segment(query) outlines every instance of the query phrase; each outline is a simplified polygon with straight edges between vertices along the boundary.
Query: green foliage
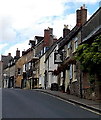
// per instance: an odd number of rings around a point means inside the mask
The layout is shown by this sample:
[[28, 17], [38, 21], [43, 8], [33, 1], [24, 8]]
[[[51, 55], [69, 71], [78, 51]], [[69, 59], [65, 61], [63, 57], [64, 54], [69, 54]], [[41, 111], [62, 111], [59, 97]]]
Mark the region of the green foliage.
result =
[[101, 35], [100, 35], [95, 38], [93, 43], [89, 44], [87, 43], [79, 45], [77, 49], [77, 53], [75, 57], [76, 60], [80, 61], [81, 65], [81, 67], [82, 71], [86, 71], [90, 73], [88, 74], [96, 74], [96, 73], [101, 75], [101, 66], [100, 68], [101, 64]]
[[93, 74], [91, 75], [89, 75], [89, 81], [92, 85], [94, 83], [95, 79], [95, 75]]

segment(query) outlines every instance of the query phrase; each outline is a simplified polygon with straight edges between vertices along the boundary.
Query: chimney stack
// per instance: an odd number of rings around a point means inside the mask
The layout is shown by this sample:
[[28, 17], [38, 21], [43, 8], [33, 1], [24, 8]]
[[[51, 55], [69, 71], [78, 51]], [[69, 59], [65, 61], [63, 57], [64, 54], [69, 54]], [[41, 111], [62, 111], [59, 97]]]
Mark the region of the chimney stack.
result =
[[22, 57], [25, 53], [25, 48], [22, 52]]
[[47, 30], [46, 28], [44, 31], [44, 46], [43, 44], [44, 47], [51, 46], [53, 43], [53, 28], [49, 28], [49, 26]]
[[16, 57], [19, 58], [20, 58], [20, 49], [19, 51], [17, 47], [16, 53]]
[[11, 56], [11, 53], [8, 53], [8, 56]]
[[50, 28], [48, 27], [50, 35], [53, 35], [53, 28]]
[[68, 25], [64, 25], [63, 34], [63, 38], [64, 38], [69, 34], [70, 30], [69, 28], [68, 30]]
[[81, 9], [79, 10], [77, 10], [76, 13], [76, 25], [80, 27], [82, 25], [87, 21], [87, 9], [85, 8], [85, 4], [79, 8]]

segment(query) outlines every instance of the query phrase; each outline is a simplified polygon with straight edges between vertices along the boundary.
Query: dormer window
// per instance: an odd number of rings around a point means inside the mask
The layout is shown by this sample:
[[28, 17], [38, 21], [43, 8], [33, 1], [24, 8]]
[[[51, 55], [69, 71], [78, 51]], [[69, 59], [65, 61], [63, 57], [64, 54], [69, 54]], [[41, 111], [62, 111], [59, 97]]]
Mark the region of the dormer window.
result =
[[68, 49], [70, 49], [70, 44], [71, 46], [70, 41], [67, 46]]
[[11, 66], [13, 64], [12, 60], [11, 62]]
[[8, 67], [10, 67], [10, 63], [8, 63]]
[[35, 43], [37, 46], [38, 41], [36, 38]]

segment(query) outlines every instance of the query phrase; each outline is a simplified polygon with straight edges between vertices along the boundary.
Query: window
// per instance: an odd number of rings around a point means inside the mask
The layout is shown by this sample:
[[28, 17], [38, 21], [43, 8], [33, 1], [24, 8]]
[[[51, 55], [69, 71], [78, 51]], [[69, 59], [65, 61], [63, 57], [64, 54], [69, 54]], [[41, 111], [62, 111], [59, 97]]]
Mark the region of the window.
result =
[[67, 45], [67, 58], [70, 54], [70, 49], [71, 45], [70, 41]]
[[38, 42], [38, 41], [36, 38], [35, 43], [36, 46]]
[[72, 79], [72, 73], [73, 69], [72, 68], [72, 64], [70, 64], [70, 79]]
[[71, 64], [70, 67], [70, 80], [73, 82], [77, 81], [77, 77], [76, 66], [75, 64]]
[[27, 71], [25, 69], [25, 63], [23, 66], [23, 72]]
[[74, 52], [75, 52], [78, 46], [78, 38], [76, 36], [74, 39]]
[[10, 63], [8, 63], [8, 67], [10, 67]]
[[21, 75], [21, 68], [18, 68], [18, 75]]
[[29, 65], [29, 69], [31, 69], [31, 63], [30, 61], [28, 67]]
[[11, 66], [13, 64], [12, 60], [11, 62]]
[[70, 41], [67, 46], [68, 48], [69, 50], [70, 48]]
[[41, 55], [43, 55], [43, 50], [41, 50]]
[[72, 79], [73, 82], [77, 81], [77, 77], [76, 66], [77, 65], [73, 64], [73, 81]]
[[61, 72], [61, 78], [63, 78], [63, 72]]
[[48, 47], [44, 47], [44, 53], [50, 48]]
[[46, 47], [44, 47], [44, 54], [46, 51]]
[[26, 65], [26, 72], [28, 69], [28, 62]]

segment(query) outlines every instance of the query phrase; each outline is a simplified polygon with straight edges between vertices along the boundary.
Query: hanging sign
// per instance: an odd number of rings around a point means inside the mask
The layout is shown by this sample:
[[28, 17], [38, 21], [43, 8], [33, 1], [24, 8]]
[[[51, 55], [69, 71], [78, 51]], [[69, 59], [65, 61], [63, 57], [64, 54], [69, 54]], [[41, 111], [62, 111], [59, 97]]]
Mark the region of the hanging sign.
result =
[[56, 53], [58, 52], [54, 53], [54, 64], [59, 64], [63, 62], [63, 53]]

